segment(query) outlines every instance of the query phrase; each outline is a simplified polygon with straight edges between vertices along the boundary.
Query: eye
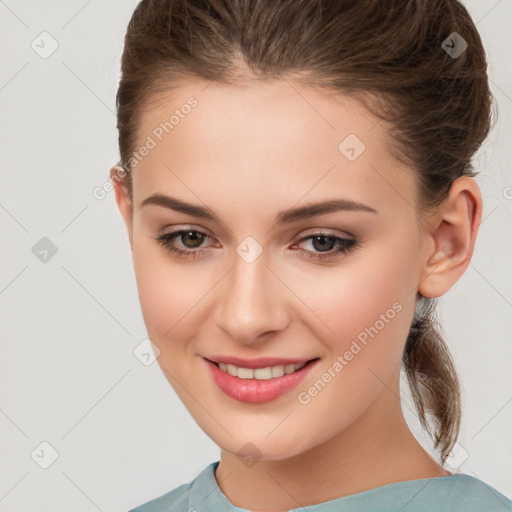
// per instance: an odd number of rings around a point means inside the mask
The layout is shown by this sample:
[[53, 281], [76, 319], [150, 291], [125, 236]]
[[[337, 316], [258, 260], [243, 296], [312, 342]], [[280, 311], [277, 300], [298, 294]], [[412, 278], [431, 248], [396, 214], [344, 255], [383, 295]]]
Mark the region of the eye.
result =
[[[330, 233], [318, 232], [300, 239], [298, 243], [305, 242], [311, 242], [310, 244], [316, 252], [308, 251], [310, 250], [299, 249], [300, 252], [309, 258], [323, 260], [332, 259], [355, 250], [359, 246], [356, 239], [339, 237]], [[294, 244], [291, 248], [296, 248], [298, 244]]]
[[[295, 244], [290, 247], [295, 250], [300, 243], [310, 242], [313, 250], [297, 249], [308, 258], [320, 260], [325, 260], [335, 258], [355, 250], [359, 246], [356, 239], [340, 237], [329, 233], [318, 232], [302, 238]], [[200, 256], [207, 251], [204, 249], [198, 249], [210, 236], [200, 231], [192, 229], [185, 229], [173, 232], [154, 237], [156, 241], [171, 253], [184, 258], [190, 257], [194, 258]], [[175, 239], [180, 240], [183, 248], [175, 246]]]
[[[185, 229], [162, 235], [155, 237], [155, 240], [171, 253], [175, 254], [180, 257], [196, 257], [201, 255], [205, 250], [189, 250], [192, 249], [197, 249], [205, 239], [211, 238], [207, 234], [193, 229]], [[175, 246], [173, 242], [175, 238], [179, 238], [185, 246], [185, 250]]]

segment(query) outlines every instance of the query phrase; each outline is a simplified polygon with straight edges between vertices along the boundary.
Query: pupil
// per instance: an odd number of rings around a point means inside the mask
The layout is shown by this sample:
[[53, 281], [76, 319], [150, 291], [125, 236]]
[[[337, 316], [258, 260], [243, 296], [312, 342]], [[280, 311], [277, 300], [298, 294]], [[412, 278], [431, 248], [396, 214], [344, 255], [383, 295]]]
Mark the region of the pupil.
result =
[[[316, 250], [322, 250], [327, 251], [331, 250], [334, 243], [334, 239], [331, 237], [323, 235], [321, 235], [313, 238], [313, 244]], [[330, 244], [330, 247], [325, 247], [325, 244], [324, 246], [326, 240], [328, 240], [327, 245], [329, 246]], [[318, 241], [320, 241], [319, 248], [316, 243]]]
[[193, 241], [192, 245], [184, 244], [188, 247], [195, 247], [200, 246], [203, 240], [203, 236], [197, 232], [193, 231], [189, 231], [189, 232], [184, 233], [183, 232], [182, 237], [187, 237]]

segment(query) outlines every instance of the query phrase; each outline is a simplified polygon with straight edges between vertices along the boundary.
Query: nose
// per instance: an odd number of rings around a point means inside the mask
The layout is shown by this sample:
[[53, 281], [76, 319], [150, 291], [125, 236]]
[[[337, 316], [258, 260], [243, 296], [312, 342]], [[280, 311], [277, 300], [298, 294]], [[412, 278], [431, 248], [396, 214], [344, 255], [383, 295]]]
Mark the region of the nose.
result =
[[254, 261], [250, 264], [235, 252], [234, 264], [231, 270], [223, 281], [219, 291], [216, 325], [236, 342], [247, 345], [252, 345], [268, 338], [265, 334], [274, 333], [285, 329], [289, 322], [290, 317], [286, 307], [286, 295], [291, 293], [275, 273], [268, 267], [265, 251]]

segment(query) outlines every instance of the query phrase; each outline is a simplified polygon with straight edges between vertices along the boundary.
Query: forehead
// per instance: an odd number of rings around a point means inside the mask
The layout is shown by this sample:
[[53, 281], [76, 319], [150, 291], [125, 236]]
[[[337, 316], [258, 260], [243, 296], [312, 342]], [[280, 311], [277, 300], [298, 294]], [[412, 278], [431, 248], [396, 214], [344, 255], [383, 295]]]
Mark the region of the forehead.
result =
[[164, 96], [144, 111], [139, 128], [138, 146], [151, 146], [134, 170], [134, 201], [157, 192], [173, 194], [182, 193], [190, 200], [216, 192], [219, 208], [227, 197], [232, 202], [236, 196], [241, 205], [254, 203], [274, 209], [278, 202], [323, 199], [334, 191], [344, 197], [371, 202], [374, 207], [385, 206], [390, 200], [397, 201], [400, 195], [412, 198], [416, 192], [413, 172], [393, 159], [389, 152], [388, 126], [374, 117], [354, 98], [341, 94], [337, 95], [285, 80], [253, 80], [240, 87], [190, 79]]

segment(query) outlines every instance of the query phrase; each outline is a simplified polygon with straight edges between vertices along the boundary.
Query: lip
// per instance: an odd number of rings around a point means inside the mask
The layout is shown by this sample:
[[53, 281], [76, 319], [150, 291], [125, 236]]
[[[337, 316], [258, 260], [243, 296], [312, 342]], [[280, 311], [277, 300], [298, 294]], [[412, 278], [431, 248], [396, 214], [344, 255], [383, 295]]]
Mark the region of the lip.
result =
[[[295, 372], [278, 377], [265, 380], [253, 379], [244, 379], [233, 376], [222, 370], [212, 361], [203, 357], [204, 362], [207, 366], [214, 381], [220, 390], [224, 392], [227, 396], [237, 401], [255, 404], [264, 403], [277, 399], [299, 385], [319, 362], [319, 358], [309, 360], [305, 366]], [[305, 360], [299, 360], [296, 362], [305, 362]], [[266, 362], [271, 359], [265, 359]], [[288, 361], [294, 361], [289, 358]]]
[[303, 359], [293, 358], [267, 357], [263, 357], [250, 359], [246, 359], [234, 356], [224, 356], [220, 355], [216, 356], [203, 357], [215, 363], [221, 363], [232, 364], [238, 367], [242, 367], [252, 369], [265, 368], [271, 366], [305, 363], [316, 358], [301, 358]]

